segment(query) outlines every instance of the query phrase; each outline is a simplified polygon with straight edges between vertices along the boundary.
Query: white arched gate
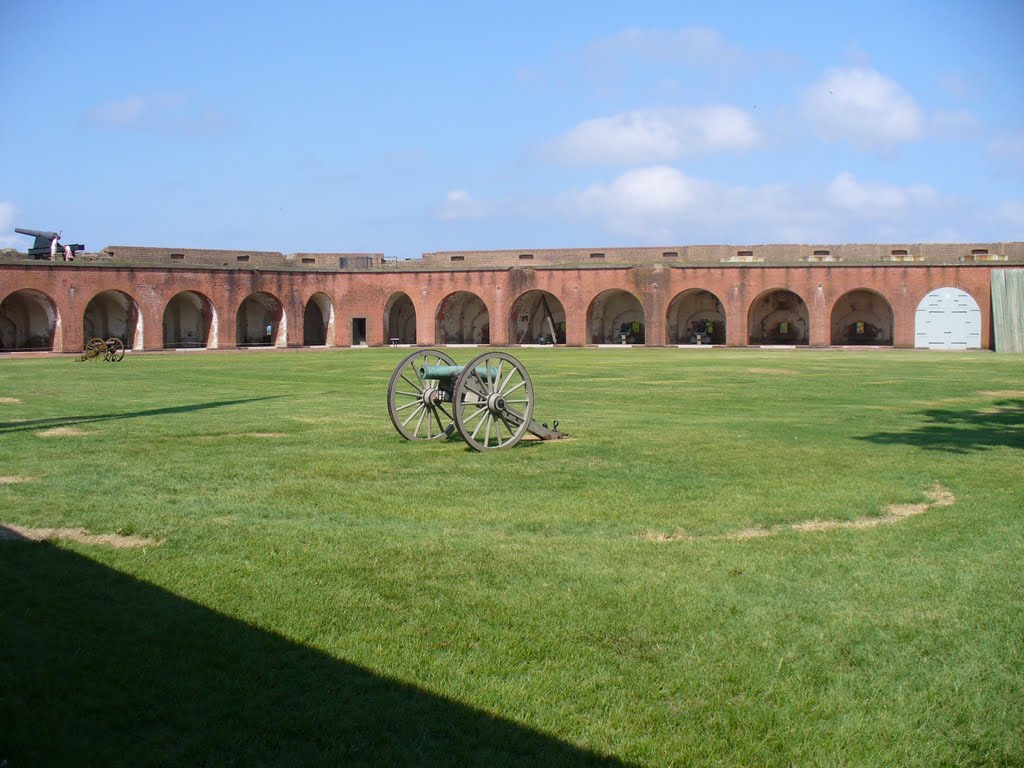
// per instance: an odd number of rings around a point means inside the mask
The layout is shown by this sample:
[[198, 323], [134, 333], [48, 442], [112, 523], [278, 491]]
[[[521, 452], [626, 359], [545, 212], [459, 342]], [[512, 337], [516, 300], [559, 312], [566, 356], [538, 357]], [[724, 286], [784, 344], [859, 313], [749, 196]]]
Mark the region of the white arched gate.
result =
[[917, 308], [915, 322], [915, 348], [952, 349], [981, 349], [981, 313], [977, 302], [967, 293], [959, 288], [938, 288], [926, 295]]

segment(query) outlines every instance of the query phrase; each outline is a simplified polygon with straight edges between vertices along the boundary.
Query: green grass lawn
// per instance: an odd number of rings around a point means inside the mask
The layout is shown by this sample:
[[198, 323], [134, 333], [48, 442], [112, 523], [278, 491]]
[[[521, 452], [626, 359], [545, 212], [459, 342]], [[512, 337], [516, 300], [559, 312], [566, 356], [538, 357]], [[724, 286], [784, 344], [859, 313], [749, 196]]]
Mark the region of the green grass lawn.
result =
[[[1024, 765], [1024, 357], [1011, 355], [825, 351], [519, 350], [535, 382], [538, 420], [557, 420], [574, 439], [477, 454], [458, 441], [409, 444], [394, 431], [385, 412], [387, 382], [404, 349], [321, 352], [128, 356], [120, 365], [56, 358], [0, 360], [0, 516], [0, 525], [80, 528], [160, 539], [159, 546], [121, 548], [66, 540], [0, 543], [0, 758], [11, 765], [621, 765]], [[889, 505], [921, 504], [938, 485], [956, 502], [877, 527], [800, 531], [788, 527], [813, 520], [850, 523], [886, 514]], [[773, 535], [737, 537], [753, 528]], [[474, 350], [453, 350], [466, 363]]]

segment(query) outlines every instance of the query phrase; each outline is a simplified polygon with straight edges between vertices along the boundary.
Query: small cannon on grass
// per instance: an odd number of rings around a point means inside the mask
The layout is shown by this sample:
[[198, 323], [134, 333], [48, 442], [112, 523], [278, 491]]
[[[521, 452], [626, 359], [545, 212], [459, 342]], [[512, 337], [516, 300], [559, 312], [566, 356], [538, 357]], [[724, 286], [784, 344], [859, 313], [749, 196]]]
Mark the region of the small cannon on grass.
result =
[[456, 429], [471, 449], [481, 451], [514, 446], [528, 432], [542, 440], [561, 439], [569, 436], [557, 430], [557, 420], [552, 428], [533, 420], [534, 400], [533, 384], [524, 366], [515, 357], [503, 352], [487, 352], [475, 358], [466, 366], [458, 366], [450, 356], [437, 349], [424, 349], [407, 356], [397, 367], [391, 377], [388, 390], [388, 414], [397, 431], [407, 440], [431, 440], [448, 438]]
[[89, 340], [84, 349], [82, 354], [76, 361], [84, 361], [101, 357], [108, 362], [119, 362], [124, 358], [125, 352], [124, 343], [118, 337], [112, 337], [106, 340], [95, 338]]

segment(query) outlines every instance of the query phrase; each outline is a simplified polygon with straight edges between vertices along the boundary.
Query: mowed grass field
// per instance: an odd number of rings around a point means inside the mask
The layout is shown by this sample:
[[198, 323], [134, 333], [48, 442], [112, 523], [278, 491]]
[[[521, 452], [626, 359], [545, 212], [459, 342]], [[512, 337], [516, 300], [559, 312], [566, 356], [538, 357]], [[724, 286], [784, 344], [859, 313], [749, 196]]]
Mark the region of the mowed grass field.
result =
[[[0, 526], [78, 529], [160, 542], [129, 549], [73, 538], [0, 541], [0, 757], [10, 765], [616, 765], [1015, 766], [1024, 764], [1024, 357], [984, 353], [515, 349], [534, 379], [539, 420], [557, 420], [574, 439], [477, 454], [458, 441], [409, 444], [388, 421], [385, 398], [389, 375], [407, 350], [130, 355], [119, 365], [58, 358], [0, 360]], [[461, 364], [477, 351], [451, 350]]]

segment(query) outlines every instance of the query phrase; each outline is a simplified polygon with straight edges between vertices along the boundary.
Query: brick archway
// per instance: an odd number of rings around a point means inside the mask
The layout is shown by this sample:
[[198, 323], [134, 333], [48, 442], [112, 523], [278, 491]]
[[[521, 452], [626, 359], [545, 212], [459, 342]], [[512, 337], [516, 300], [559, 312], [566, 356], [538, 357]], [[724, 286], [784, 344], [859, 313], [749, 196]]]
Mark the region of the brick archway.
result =
[[27, 288], [14, 291], [6, 296], [0, 304], [0, 351], [36, 350], [41, 351], [63, 351], [60, 329], [60, 316], [55, 302], [49, 295], [39, 290]]
[[676, 295], [669, 304], [666, 314], [666, 344], [688, 344], [693, 342], [696, 336], [700, 335], [702, 343], [726, 344], [726, 315], [724, 305], [716, 294], [704, 289], [695, 288], [685, 290]]
[[448, 295], [439, 303], [436, 315], [436, 329], [435, 336], [437, 344], [490, 344], [490, 315], [486, 303], [475, 293], [467, 291], [457, 291]]
[[751, 304], [748, 311], [748, 325], [749, 343], [753, 345], [809, 345], [810, 332], [809, 310], [803, 298], [791, 290], [779, 288], [766, 291], [756, 298]]
[[303, 310], [303, 346], [334, 346], [335, 314], [333, 304], [329, 296], [322, 292], [315, 292], [306, 303]]
[[113, 337], [119, 338], [126, 349], [139, 350], [143, 349], [143, 316], [138, 303], [132, 295], [122, 290], [113, 289], [100, 292], [93, 296], [88, 303], [83, 314], [83, 346], [92, 338], [107, 339]]
[[841, 296], [833, 305], [830, 323], [832, 345], [870, 345], [893, 346], [893, 310], [887, 299], [875, 290], [860, 288], [849, 291]]
[[272, 293], [259, 291], [249, 294], [239, 305], [236, 315], [236, 346], [241, 347], [287, 347], [287, 317], [281, 300]]
[[206, 295], [192, 290], [185, 290], [174, 295], [168, 302], [164, 309], [162, 321], [162, 348], [206, 348], [215, 349], [218, 345], [218, 318], [214, 304]]
[[509, 314], [509, 344], [553, 343], [566, 344], [567, 321], [566, 311], [562, 302], [556, 295], [546, 290], [534, 289], [522, 293], [513, 301]]
[[646, 321], [643, 305], [635, 295], [625, 289], [609, 289], [597, 295], [590, 303], [587, 313], [588, 342], [595, 344], [608, 344], [621, 343], [625, 337], [626, 343], [637, 344], [645, 344]]
[[399, 344], [415, 344], [417, 339], [416, 327], [417, 315], [415, 306], [409, 295], [403, 291], [397, 291], [390, 296], [385, 304], [384, 319], [384, 337], [386, 342], [396, 338]]

